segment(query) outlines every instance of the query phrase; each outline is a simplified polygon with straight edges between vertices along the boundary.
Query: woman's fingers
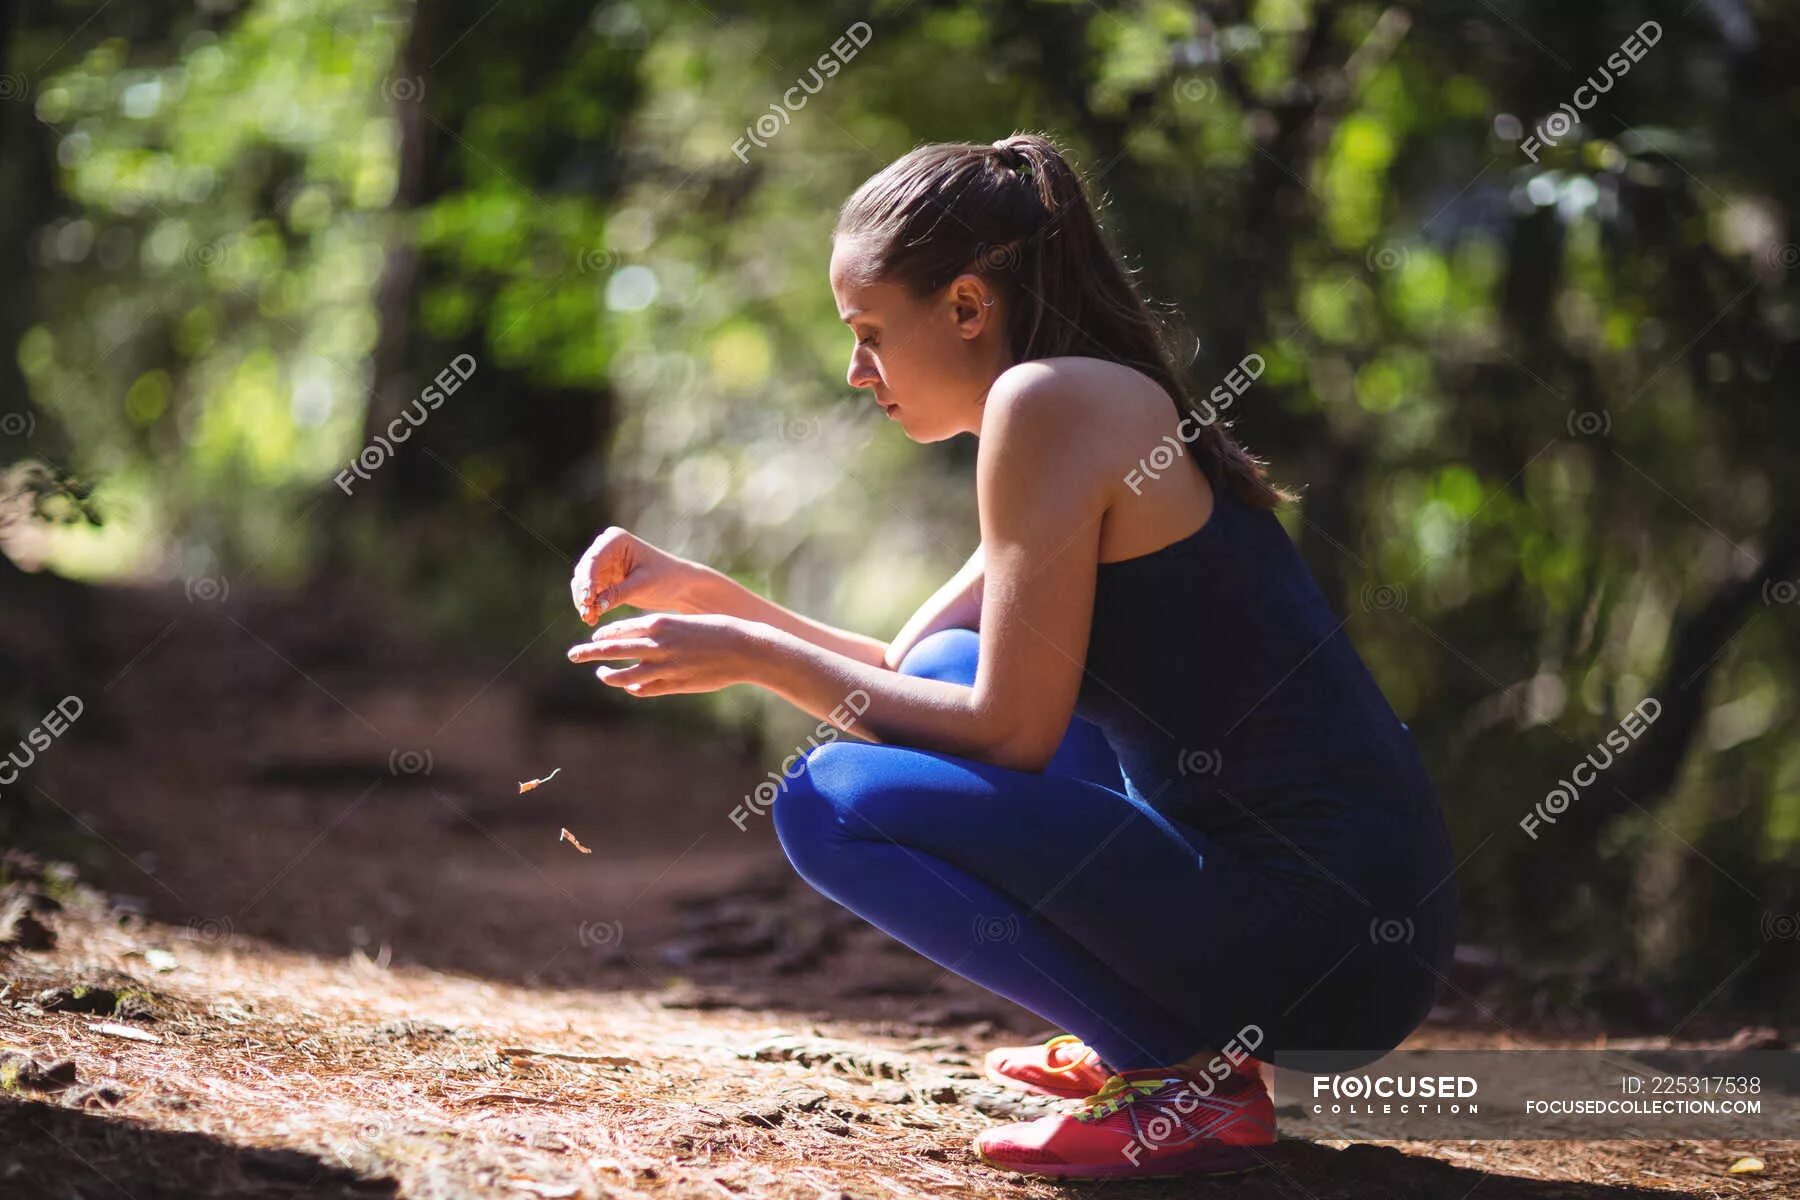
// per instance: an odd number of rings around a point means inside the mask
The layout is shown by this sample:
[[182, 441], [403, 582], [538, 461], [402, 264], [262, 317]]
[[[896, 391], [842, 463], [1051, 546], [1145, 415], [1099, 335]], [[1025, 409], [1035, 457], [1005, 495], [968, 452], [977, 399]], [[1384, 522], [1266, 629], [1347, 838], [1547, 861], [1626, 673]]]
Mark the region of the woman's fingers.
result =
[[604, 609], [597, 601], [604, 588], [617, 585], [630, 570], [629, 535], [618, 527], [609, 527], [592, 542], [575, 565], [571, 579], [571, 599], [584, 621], [592, 625]]
[[614, 598], [620, 585], [616, 584], [605, 587], [598, 587], [590, 584], [583, 591], [577, 602], [577, 607], [584, 622], [593, 627], [604, 614], [616, 605]]
[[636, 690], [639, 685], [649, 682], [656, 677], [656, 671], [647, 665], [641, 664], [631, 667], [598, 667], [595, 675], [603, 682], [611, 686]]
[[582, 643], [570, 648], [566, 655], [570, 662], [583, 663], [622, 659], [655, 660], [661, 658], [661, 648], [653, 641], [641, 638], [615, 638]]
[[584, 617], [590, 625], [595, 624], [602, 615], [614, 606], [612, 598], [617, 586], [590, 590], [586, 603], [587, 610]]
[[594, 577], [602, 544], [597, 540], [582, 555], [575, 565], [571, 578], [571, 594], [573, 602], [578, 609], [586, 608], [594, 588]]
[[600, 587], [589, 580], [576, 597], [576, 606], [584, 622], [592, 626], [607, 612], [624, 602], [621, 597], [627, 582], [632, 582], [635, 591], [636, 582], [628, 577]]

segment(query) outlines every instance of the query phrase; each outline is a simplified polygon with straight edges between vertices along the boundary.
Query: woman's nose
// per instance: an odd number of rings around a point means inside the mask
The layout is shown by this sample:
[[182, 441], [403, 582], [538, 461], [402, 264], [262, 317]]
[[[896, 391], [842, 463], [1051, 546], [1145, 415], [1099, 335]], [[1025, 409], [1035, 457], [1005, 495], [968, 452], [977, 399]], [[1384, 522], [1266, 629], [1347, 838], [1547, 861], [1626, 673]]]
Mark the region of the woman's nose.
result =
[[879, 373], [870, 359], [859, 351], [852, 355], [847, 372], [847, 383], [854, 388], [862, 388], [871, 387], [879, 381]]

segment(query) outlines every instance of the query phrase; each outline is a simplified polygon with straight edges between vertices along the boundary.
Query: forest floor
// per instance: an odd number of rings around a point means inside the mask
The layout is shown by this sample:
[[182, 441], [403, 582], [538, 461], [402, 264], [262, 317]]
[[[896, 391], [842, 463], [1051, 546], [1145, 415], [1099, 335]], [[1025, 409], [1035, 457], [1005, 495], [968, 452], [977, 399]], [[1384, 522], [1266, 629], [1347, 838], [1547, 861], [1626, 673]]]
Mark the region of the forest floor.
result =
[[[1, 870], [0, 953], [0, 1197], [722, 1197], [1053, 1196], [1292, 1198], [1413, 1197], [1437, 1199], [1800, 1196], [1793, 1141], [1280, 1141], [1259, 1171], [1223, 1180], [1054, 1185], [988, 1169], [968, 1148], [981, 1128], [1045, 1112], [1055, 1102], [997, 1088], [979, 1074], [985, 1050], [1056, 1033], [1036, 1017], [939, 968], [804, 886], [785, 863], [766, 817], [733, 822], [730, 811], [768, 770], [741, 749], [676, 733], [519, 668], [448, 663], [398, 640], [364, 641], [347, 615], [263, 597], [194, 607], [151, 592], [123, 598], [75, 656], [81, 732], [47, 751], [37, 794], [97, 848], [80, 874], [16, 853]], [[1473, 957], [1409, 1047], [1602, 1046], [1593, 1028], [1530, 1026], [1486, 998], [1497, 984]], [[557, 778], [523, 794], [516, 785], [556, 767]], [[1726, 1174], [1748, 1154], [1764, 1160], [1759, 1173]], [[558, 840], [567, 827], [592, 853]]]

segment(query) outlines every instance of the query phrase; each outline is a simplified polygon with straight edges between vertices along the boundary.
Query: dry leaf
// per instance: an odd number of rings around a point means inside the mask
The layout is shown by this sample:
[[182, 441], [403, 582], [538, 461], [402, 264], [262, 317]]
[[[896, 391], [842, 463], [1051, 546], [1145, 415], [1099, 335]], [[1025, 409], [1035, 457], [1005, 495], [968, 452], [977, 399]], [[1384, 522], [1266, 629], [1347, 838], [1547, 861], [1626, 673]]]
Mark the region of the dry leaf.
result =
[[592, 854], [591, 850], [583, 845], [567, 828], [561, 828], [560, 831], [559, 841], [567, 841], [574, 845], [577, 850], [584, 854]]
[[1760, 1158], [1753, 1156], [1746, 1156], [1738, 1159], [1728, 1169], [1729, 1174], [1743, 1174], [1760, 1172], [1764, 1170], [1765, 1165]]
[[518, 785], [519, 793], [522, 794], [533, 789], [550, 780], [560, 771], [560, 766], [544, 777], [521, 782]]
[[581, 1195], [579, 1186], [546, 1184], [521, 1177], [514, 1177], [505, 1183], [508, 1188], [523, 1192], [549, 1200], [565, 1200]]
[[156, 1035], [131, 1026], [108, 1022], [96, 1022], [89, 1025], [89, 1029], [95, 1032], [146, 1043], [160, 1044], [162, 1039]]

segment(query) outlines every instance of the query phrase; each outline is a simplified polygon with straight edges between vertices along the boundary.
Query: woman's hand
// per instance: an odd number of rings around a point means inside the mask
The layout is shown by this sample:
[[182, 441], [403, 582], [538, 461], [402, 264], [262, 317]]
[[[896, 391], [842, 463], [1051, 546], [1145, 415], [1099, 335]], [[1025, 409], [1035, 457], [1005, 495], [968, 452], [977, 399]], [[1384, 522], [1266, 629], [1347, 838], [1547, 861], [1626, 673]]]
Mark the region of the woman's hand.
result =
[[751, 682], [758, 654], [770, 649], [780, 631], [759, 623], [716, 614], [683, 615], [659, 612], [612, 622], [598, 629], [590, 641], [570, 648], [569, 661], [583, 663], [620, 659], [636, 659], [635, 666], [597, 668], [596, 675], [604, 682], [638, 697], [709, 692], [742, 682]]
[[704, 567], [661, 550], [621, 527], [611, 526], [601, 532], [576, 564], [571, 579], [571, 597], [583, 621], [592, 626], [607, 611], [624, 603], [646, 609], [690, 610]]

